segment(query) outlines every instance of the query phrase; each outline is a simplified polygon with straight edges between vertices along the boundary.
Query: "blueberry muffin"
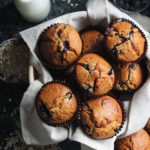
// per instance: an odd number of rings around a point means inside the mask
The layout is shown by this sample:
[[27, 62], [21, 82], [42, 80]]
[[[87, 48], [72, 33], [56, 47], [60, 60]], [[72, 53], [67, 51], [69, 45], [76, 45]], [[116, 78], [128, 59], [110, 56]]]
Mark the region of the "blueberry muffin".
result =
[[71, 25], [67, 24], [59, 23], [61, 24], [56, 24], [52, 26], [43, 33], [40, 40], [39, 49], [39, 54], [43, 59], [46, 63], [52, 66], [61, 67], [65, 67], [70, 65], [74, 63], [80, 55], [82, 51], [82, 42], [78, 33]]
[[122, 62], [133, 62], [138, 60], [142, 58], [145, 54], [145, 52], [147, 48], [147, 42], [145, 36], [139, 28], [131, 22], [124, 19], [120, 19], [116, 20], [112, 23], [109, 26], [106, 31], [105, 39], [105, 43], [108, 51], [114, 58], [116, 60]]
[[37, 107], [38, 113], [42, 120], [49, 124], [53, 125], [57, 125], [68, 122], [71, 118], [73, 118], [77, 110], [78, 105], [77, 100], [77, 99], [74, 94], [66, 85], [58, 83], [48, 83], [42, 88], [37, 98]]
[[141, 130], [131, 135], [124, 138], [120, 139], [115, 142], [115, 150], [150, 150], [150, 137], [147, 132], [143, 129], [141, 129]]
[[86, 91], [87, 91], [91, 94], [96, 96], [105, 94], [110, 91], [113, 87], [114, 81], [115, 79], [114, 72], [111, 65], [105, 60], [100, 56], [96, 54], [90, 53], [89, 54], [85, 54], [84, 56], [80, 58], [76, 65], [75, 70], [76, 78], [79, 85], [82, 88]]
[[113, 98], [109, 96], [104, 96], [100, 97], [93, 99], [87, 101], [82, 108], [81, 115], [81, 121], [82, 127], [86, 134], [87, 134], [91, 137], [97, 139], [102, 139], [109, 138], [113, 136], [117, 133], [119, 132], [121, 124], [122, 124], [122, 111], [120, 106], [118, 102]]
[[86, 32], [82, 34], [81, 33], [81, 38], [83, 45], [83, 50], [84, 54], [86, 52], [100, 52], [102, 50], [102, 46], [103, 38], [104, 37], [103, 34], [102, 34], [96, 30], [90, 30]]
[[142, 84], [143, 78], [143, 73], [142, 69], [140, 65], [136, 63], [122, 63], [124, 64], [119, 64], [116, 69], [115, 72], [116, 77], [116, 81], [114, 86], [115, 90], [122, 91], [126, 92], [124, 91], [131, 92], [129, 91], [134, 90], [136, 89]]

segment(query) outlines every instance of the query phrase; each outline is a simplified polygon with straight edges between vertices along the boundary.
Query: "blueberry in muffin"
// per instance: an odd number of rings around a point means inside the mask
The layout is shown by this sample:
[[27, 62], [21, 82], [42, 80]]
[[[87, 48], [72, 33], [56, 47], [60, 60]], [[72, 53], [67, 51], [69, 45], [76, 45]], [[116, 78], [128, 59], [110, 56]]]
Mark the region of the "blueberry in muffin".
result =
[[115, 142], [115, 150], [150, 150], [150, 137], [147, 132], [143, 129], [141, 129], [141, 130], [131, 135], [124, 138], [120, 139]]
[[53, 125], [57, 125], [62, 124], [67, 122], [72, 118], [73, 118], [77, 111], [78, 105], [77, 99], [73, 92], [69, 89], [66, 85], [58, 83], [52, 83], [49, 83], [44, 86], [43, 87], [40, 92], [37, 98], [36, 104], [38, 113], [42, 120], [48, 124]]
[[114, 82], [115, 78], [114, 72], [112, 66], [104, 59], [100, 56], [96, 54], [92, 53], [87, 53], [89, 54], [86, 54], [78, 60], [77, 65], [76, 63], [75, 71], [76, 79], [80, 87], [91, 94], [96, 96], [105, 94], [110, 91], [113, 87]]
[[132, 22], [125, 19], [117, 19], [109, 25], [110, 26], [106, 29], [105, 36], [105, 44], [108, 51], [115, 60], [122, 62], [133, 62], [141, 59], [145, 54], [147, 47], [147, 42], [145, 36], [141, 30], [135, 25]]
[[81, 113], [81, 121], [82, 127], [86, 134], [87, 134], [92, 138], [98, 139], [102, 139], [109, 138], [113, 136], [117, 133], [118, 133], [122, 124], [123, 117], [121, 108], [118, 102], [113, 98], [109, 96], [105, 95], [105, 96], [100, 97], [86, 101], [87, 102], [83, 105]]
[[143, 72], [141, 67], [140, 64], [136, 63], [123, 63], [118, 65], [115, 71], [116, 75], [116, 81], [114, 86], [115, 90], [127, 92], [131, 92], [131, 91], [136, 89], [142, 84], [143, 78]]
[[55, 67], [60, 68], [68, 66], [74, 63], [80, 55], [82, 51], [82, 42], [78, 33], [71, 25], [67, 24], [60, 23], [54, 25], [49, 28], [42, 34], [39, 45], [39, 54], [46, 63], [52, 66], [57, 66]]
[[83, 45], [83, 53], [88, 52], [101, 52], [102, 48], [103, 38], [104, 37], [103, 34], [102, 34], [96, 30], [89, 30], [87, 31], [82, 34], [81, 33], [81, 38]]

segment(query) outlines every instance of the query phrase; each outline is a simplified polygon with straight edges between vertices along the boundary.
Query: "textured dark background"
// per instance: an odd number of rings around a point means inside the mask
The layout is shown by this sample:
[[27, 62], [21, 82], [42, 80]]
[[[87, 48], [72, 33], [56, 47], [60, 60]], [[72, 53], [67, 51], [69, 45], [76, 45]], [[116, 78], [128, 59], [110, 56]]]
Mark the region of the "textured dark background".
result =
[[[19, 116], [19, 106], [22, 96], [28, 85], [24, 85], [20, 86], [12, 85], [5, 83], [2, 81], [0, 81], [0, 150], [49, 150], [47, 149], [56, 150], [70, 150], [68, 149], [75, 150], [79, 150], [80, 148], [80, 144], [75, 142], [69, 141], [67, 140], [57, 145], [49, 146], [45, 147], [35, 146], [26, 146], [23, 141], [21, 135]], [[31, 23], [27, 22], [24, 20], [22, 18], [16, 10], [12, 0], [0, 0], [0, 42], [12, 37], [15, 33], [36, 25], [40, 23]], [[66, 13], [78, 11], [86, 9], [85, 5], [87, 1], [88, 0], [51, 0], [51, 10], [48, 16], [43, 22], [47, 20], [52, 19], [56, 17]], [[148, 16], [150, 16], [150, 6], [142, 13]], [[74, 5], [76, 4], [77, 6]]]
[[[12, 35], [13, 34], [28, 28], [36, 25], [40, 23], [30, 23], [24, 20], [23, 19], [17, 11], [13, 3], [13, 0], [0, 0], [0, 41], [2, 41], [11, 37]], [[47, 20], [52, 19], [58, 16], [68, 13], [77, 11], [84, 10], [86, 9], [85, 5], [87, 1], [88, 0], [70, 0], [70, 2], [69, 4], [69, 0], [51, 0], [51, 10], [47, 18], [46, 19], [41, 22], [43, 22]], [[71, 6], [75, 4], [78, 4], [78, 6]]]

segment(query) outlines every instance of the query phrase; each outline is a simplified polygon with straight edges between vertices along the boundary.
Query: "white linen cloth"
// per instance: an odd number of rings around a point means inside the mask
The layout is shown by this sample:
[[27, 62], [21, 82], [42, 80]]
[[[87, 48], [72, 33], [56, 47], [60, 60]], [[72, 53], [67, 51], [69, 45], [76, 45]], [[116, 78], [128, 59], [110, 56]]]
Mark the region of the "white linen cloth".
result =
[[[147, 80], [144, 84], [134, 95], [131, 101], [126, 101], [124, 102], [127, 113], [127, 119], [124, 126], [120, 133], [112, 138], [104, 140], [98, 140], [92, 139], [85, 135], [78, 126], [73, 133], [72, 127], [68, 130], [64, 128], [57, 128], [49, 126], [42, 122], [39, 117], [36, 110], [35, 103], [35, 98], [37, 93], [43, 84], [47, 82], [52, 80], [50, 73], [43, 67], [36, 55], [34, 51], [38, 37], [43, 30], [49, 26], [55, 23], [59, 23], [61, 22], [70, 24], [79, 31], [87, 26], [91, 24], [98, 25], [106, 27], [110, 21], [115, 18], [126, 18], [131, 20], [139, 26], [144, 32], [148, 40], [148, 50], [146, 55], [148, 60], [147, 65], [150, 72], [150, 49], [149, 45], [150, 37], [149, 33], [145, 29], [149, 30], [148, 26], [150, 23], [150, 19], [141, 15], [132, 15], [133, 19], [119, 10], [109, 2], [106, 0], [89, 0], [87, 3], [87, 11], [81, 11], [64, 15], [49, 21], [43, 23], [39, 25], [21, 32], [20, 33], [22, 37], [29, 47], [31, 55], [30, 62], [36, 69], [40, 77], [39, 80], [34, 81], [29, 87], [25, 93], [21, 102], [20, 109], [21, 121], [23, 137], [27, 144], [36, 144], [45, 145], [62, 141], [68, 138], [72, 140], [77, 141], [90, 147], [94, 149], [103, 150], [114, 150], [114, 141], [118, 138], [126, 136], [131, 134], [135, 132], [144, 127], [147, 121], [150, 116], [150, 110], [149, 112], [150, 104], [150, 74]], [[88, 149], [83, 146], [82, 148]], [[138, 20], [138, 24], [135, 20]]]

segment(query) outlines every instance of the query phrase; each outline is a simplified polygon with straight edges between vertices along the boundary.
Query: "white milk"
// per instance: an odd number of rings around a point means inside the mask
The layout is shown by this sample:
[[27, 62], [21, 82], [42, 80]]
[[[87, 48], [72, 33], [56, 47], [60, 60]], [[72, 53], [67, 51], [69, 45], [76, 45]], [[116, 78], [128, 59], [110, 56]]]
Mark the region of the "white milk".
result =
[[25, 20], [32, 22], [37, 22], [42, 20], [49, 14], [50, 8], [51, 7], [50, 0], [14, 0], [14, 3], [17, 9]]

